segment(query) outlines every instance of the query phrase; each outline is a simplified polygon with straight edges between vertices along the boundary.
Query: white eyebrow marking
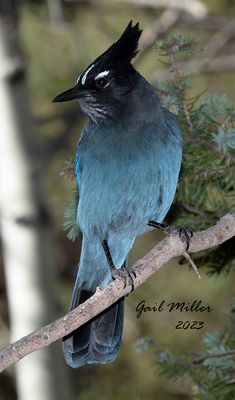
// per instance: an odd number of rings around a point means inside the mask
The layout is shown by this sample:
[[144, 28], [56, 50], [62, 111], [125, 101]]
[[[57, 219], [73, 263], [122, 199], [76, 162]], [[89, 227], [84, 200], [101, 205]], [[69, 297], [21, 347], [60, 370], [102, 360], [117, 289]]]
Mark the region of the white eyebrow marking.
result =
[[96, 64], [93, 64], [78, 77], [76, 84], [78, 83], [82, 75], [82, 77], [81, 82], [83, 86], [85, 84], [87, 76], [90, 71], [95, 65]]
[[95, 77], [95, 81], [96, 80], [100, 78], [108, 75], [110, 71], [104, 71], [100, 73]]

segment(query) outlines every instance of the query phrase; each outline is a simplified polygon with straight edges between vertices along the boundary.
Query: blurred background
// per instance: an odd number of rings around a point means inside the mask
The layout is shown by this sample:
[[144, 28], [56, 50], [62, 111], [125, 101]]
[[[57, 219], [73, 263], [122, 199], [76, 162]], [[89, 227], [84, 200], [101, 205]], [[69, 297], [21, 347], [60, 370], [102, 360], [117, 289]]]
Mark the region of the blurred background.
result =
[[[75, 186], [74, 181], [67, 176], [71, 173], [69, 168], [85, 119], [76, 103], [53, 104], [51, 100], [60, 92], [72, 86], [87, 65], [117, 39], [130, 20], [138, 21], [143, 31], [140, 41], [140, 52], [135, 61], [135, 66], [151, 83], [172, 78], [169, 67], [160, 62], [154, 47], [155, 41], [172, 33], [189, 34], [198, 38], [203, 52], [184, 63], [183, 68], [187, 73], [195, 73], [193, 88], [189, 92], [189, 97], [205, 91], [221, 95], [226, 94], [231, 102], [235, 103], [235, 3], [231, 0], [145, 0], [0, 0], [0, 185], [0, 343], [1, 347], [64, 314], [68, 309], [80, 251], [79, 238], [74, 243], [68, 239], [63, 228], [64, 213]], [[202, 351], [202, 335], [207, 331], [215, 331], [225, 325], [234, 293], [234, 274], [211, 277], [202, 271], [203, 278], [200, 282], [190, 269], [174, 259], [126, 299], [125, 325], [122, 346], [118, 359], [110, 365], [87, 366], [73, 371], [63, 361], [60, 342], [21, 360], [15, 368], [10, 368], [0, 375], [0, 400], [109, 399], [156, 399], [165, 400], [192, 399], [193, 387], [191, 379], [182, 379], [172, 382], [159, 376], [154, 365], [155, 354], [150, 349], [140, 354], [134, 350], [134, 341], [143, 336], [153, 336], [161, 348], [167, 348], [184, 353]], [[198, 319], [196, 313], [189, 314], [182, 312], [143, 313], [140, 318], [136, 319], [136, 306], [143, 298], [149, 306], [164, 300], [192, 302], [196, 299], [213, 308], [212, 313], [200, 315], [206, 326], [201, 330], [175, 330], [177, 321]], [[145, 254], [161, 238], [161, 234], [154, 232], [137, 239], [130, 256], [130, 264]]]

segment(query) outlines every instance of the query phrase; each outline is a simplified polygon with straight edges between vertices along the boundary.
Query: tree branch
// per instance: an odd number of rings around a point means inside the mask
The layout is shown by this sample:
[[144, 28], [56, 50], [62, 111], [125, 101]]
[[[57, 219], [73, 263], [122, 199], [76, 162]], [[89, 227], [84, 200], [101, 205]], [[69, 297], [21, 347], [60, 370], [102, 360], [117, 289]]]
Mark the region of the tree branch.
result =
[[[41, 328], [0, 350], [0, 372], [18, 361], [27, 355], [39, 349], [48, 345], [70, 333], [103, 311], [111, 305], [130, 292], [131, 288], [130, 286], [123, 287], [123, 282], [117, 279], [105, 288], [101, 289], [97, 288], [96, 293], [84, 303], [80, 305], [75, 309], [59, 319], [46, 326]], [[185, 243], [181, 241], [178, 235], [174, 234], [167, 237], [161, 241], [146, 255], [140, 260], [135, 263], [132, 267], [136, 274], [135, 283], [135, 288], [139, 287], [148, 278], [174, 257], [182, 255], [185, 251]], [[189, 253], [195, 253], [216, 246], [235, 236], [235, 212], [224, 215], [217, 223], [217, 224], [206, 230], [195, 233], [190, 242]]]
[[191, 15], [195, 18], [200, 20], [206, 17], [208, 13], [208, 9], [206, 5], [201, 1], [197, 0], [188, 0], [187, 2], [183, 0], [122, 0], [122, 2], [136, 6], [140, 7], [149, 8], [159, 9], [163, 8], [172, 9], [178, 10], [186, 12]]
[[[200, 65], [191, 61], [188, 61], [183, 63], [179, 63], [181, 73], [188, 75], [192, 74], [205, 73], [207, 74], [219, 72], [234, 71], [235, 67], [235, 55], [231, 54], [227, 55], [219, 56], [209, 60], [207, 57], [201, 59]], [[150, 82], [153, 82], [167, 80], [172, 80], [172, 73], [165, 68], [161, 68], [156, 71], [151, 75]]]
[[156, 41], [162, 37], [171, 29], [176, 25], [180, 18], [181, 14], [180, 10], [169, 9], [165, 9], [167, 10], [162, 13], [161, 17], [156, 20], [146, 29], [141, 45], [141, 52], [135, 57], [134, 64], [138, 64], [138, 61], [143, 59], [143, 58], [154, 45]]
[[235, 350], [228, 350], [219, 352], [212, 353], [208, 353], [197, 357], [193, 359], [193, 363], [195, 364], [198, 364], [202, 363], [207, 359], [214, 358], [218, 358], [230, 356], [235, 356]]

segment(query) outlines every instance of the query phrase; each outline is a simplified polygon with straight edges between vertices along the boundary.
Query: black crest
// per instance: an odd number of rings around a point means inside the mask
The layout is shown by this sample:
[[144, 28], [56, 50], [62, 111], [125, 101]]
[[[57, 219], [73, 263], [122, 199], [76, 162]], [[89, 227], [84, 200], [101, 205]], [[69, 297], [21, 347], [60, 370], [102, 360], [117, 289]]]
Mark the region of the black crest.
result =
[[138, 52], [138, 42], [142, 32], [139, 28], [139, 23], [132, 27], [132, 21], [130, 21], [128, 25], [122, 34], [118, 41], [113, 44], [102, 54], [94, 61], [94, 64], [98, 63], [101, 66], [105, 65], [105, 68], [111, 68], [119, 64], [128, 63], [135, 57]]

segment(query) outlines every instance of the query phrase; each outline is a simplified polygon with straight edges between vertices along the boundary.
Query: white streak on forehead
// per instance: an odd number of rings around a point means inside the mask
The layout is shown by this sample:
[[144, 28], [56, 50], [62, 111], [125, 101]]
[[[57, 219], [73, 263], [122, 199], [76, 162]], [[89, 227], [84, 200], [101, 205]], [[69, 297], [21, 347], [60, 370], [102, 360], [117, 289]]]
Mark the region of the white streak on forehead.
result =
[[95, 77], [95, 81], [96, 80], [100, 78], [108, 75], [110, 71], [104, 71], [100, 73]]
[[81, 81], [82, 85], [84, 85], [86, 81], [87, 76], [90, 71], [94, 66], [96, 64], [93, 64], [78, 77], [76, 84], [78, 83], [81, 77], [82, 77]]

